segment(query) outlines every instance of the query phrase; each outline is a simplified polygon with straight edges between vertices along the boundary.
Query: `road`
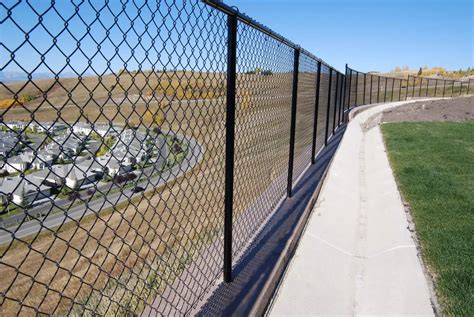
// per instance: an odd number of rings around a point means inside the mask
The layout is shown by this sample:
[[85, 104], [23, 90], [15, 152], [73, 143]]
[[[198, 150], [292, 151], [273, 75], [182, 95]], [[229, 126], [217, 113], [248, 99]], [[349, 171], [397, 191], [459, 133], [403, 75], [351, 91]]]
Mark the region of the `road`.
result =
[[[79, 221], [83, 218], [91, 214], [97, 214], [106, 209], [153, 190], [181, 176], [201, 161], [204, 153], [204, 148], [194, 139], [182, 136], [182, 139], [188, 141], [188, 152], [182, 163], [159, 175], [149, 178], [147, 173], [154, 173], [152, 168], [144, 170], [139, 179], [138, 183], [148, 180], [144, 186], [143, 184], [144, 191], [137, 193], [133, 193], [133, 188], [124, 189], [111, 194], [107, 194], [106, 198], [102, 197], [78, 206], [72, 208], [63, 213], [48, 214], [43, 220], [35, 219], [22, 223], [15, 228], [0, 228], [0, 245], [8, 243], [15, 239], [21, 239], [46, 230], [55, 231], [52, 229], [71, 221]], [[35, 214], [47, 213], [51, 210], [51, 206], [46, 205], [35, 207]], [[59, 204], [54, 203], [54, 207], [63, 207], [72, 202], [63, 199]], [[111, 188], [112, 183], [103, 189]]]

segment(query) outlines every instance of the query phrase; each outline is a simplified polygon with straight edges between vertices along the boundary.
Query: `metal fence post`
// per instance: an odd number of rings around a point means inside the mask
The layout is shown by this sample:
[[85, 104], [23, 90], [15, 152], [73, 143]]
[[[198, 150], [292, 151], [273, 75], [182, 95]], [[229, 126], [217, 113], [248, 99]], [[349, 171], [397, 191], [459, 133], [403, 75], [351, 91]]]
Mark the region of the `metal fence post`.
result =
[[438, 79], [435, 79], [435, 88], [434, 97], [438, 96], [437, 95], [437, 91]]
[[338, 99], [339, 81], [339, 74], [336, 70], [336, 82], [335, 93], [334, 108], [333, 123], [332, 132], [333, 134], [336, 128], [336, 115], [338, 107]]
[[443, 97], [445, 97], [446, 82], [446, 80], [443, 80]]
[[424, 78], [420, 77], [420, 84], [419, 93], [419, 97], [421, 97], [421, 93], [423, 85], [423, 79]]
[[[395, 87], [395, 85], [396, 79], [393, 79], [394, 83], [393, 83]], [[398, 101], [399, 100], [399, 96], [398, 95], [398, 100], [395, 101]], [[401, 85], [400, 84], [400, 86], [401, 86]], [[400, 94], [400, 91], [399, 92]], [[392, 91], [392, 93], [393, 93], [393, 92]]]
[[409, 80], [409, 76], [406, 83], [405, 99], [406, 101], [408, 98], [408, 90]]
[[452, 87], [450, 88], [452, 88], [451, 93], [451, 97], [453, 97], [454, 93], [454, 85], [455, 81], [453, 79], [452, 83]]
[[340, 126], [342, 121], [343, 110], [344, 104], [345, 94], [345, 90], [346, 80], [345, 75], [340, 74], [341, 78], [340, 93], [341, 94], [340, 99], [340, 104], [338, 114], [338, 126]]
[[402, 100], [401, 99], [402, 82], [404, 80], [400, 79], [399, 82], [399, 90], [398, 101]]
[[379, 103], [380, 87], [380, 76], [376, 76], [378, 77], [377, 92], [377, 103]]
[[237, 35], [237, 17], [234, 15], [228, 15], [227, 20], [228, 35], [227, 44], [227, 91], [226, 100], [227, 106], [226, 113], [225, 162], [225, 191], [224, 222], [224, 280], [227, 284], [232, 281], [232, 227], [233, 203], [234, 160], [235, 118], [236, 78], [236, 57]]
[[327, 109], [326, 121], [325, 134], [325, 144], [327, 147], [328, 141], [328, 134], [329, 120], [331, 99], [332, 73], [332, 68], [330, 68], [329, 71], [329, 83], [328, 90]]
[[363, 104], [366, 104], [366, 73], [364, 73], [364, 78], [363, 93]]
[[351, 81], [352, 83], [352, 69], [350, 69], [349, 80], [349, 84], [347, 88], [346, 88], [348, 91], [348, 100], [347, 109], [351, 108], [350, 107], [351, 94], [352, 88]]
[[355, 91], [355, 106], [359, 105], [357, 104], [358, 102], [358, 78], [359, 72], [356, 71], [356, 76]]
[[300, 50], [295, 48], [294, 53], [293, 78], [292, 87], [292, 95], [291, 114], [290, 137], [289, 157], [288, 170], [287, 197], [292, 197], [292, 192], [294, 156], [295, 140], [296, 124], [297, 102], [298, 76], [299, 68], [299, 64]]
[[[344, 99], [343, 108], [344, 112], [346, 108], [349, 108], [348, 103], [349, 105], [349, 97], [347, 91], [348, 87], [347, 82], [349, 80], [349, 76], [347, 68], [347, 64], [346, 63], [345, 80], [345, 90], [346, 90], [344, 94]], [[347, 103], [346, 101], [347, 99]]]
[[415, 91], [416, 77], [412, 76], [413, 80], [413, 85], [412, 94], [412, 98], [416, 97], [415, 96]]
[[373, 103], [372, 102], [372, 98], [373, 86], [373, 77], [374, 76], [370, 75], [370, 91], [369, 100], [369, 104]]
[[313, 126], [312, 145], [312, 149], [311, 164], [315, 164], [316, 148], [317, 128], [319, 108], [320, 86], [321, 65], [321, 61], [318, 61], [317, 72], [316, 84], [315, 95], [315, 109]]
[[387, 85], [387, 77], [385, 77], [384, 93], [384, 101], [383, 101], [385, 104], [386, 100]]
[[394, 86], [395, 80], [396, 79], [392, 78], [392, 82], [391, 95], [391, 102], [393, 102], [393, 98]]
[[424, 96], [428, 97], [429, 88], [429, 84], [430, 80], [428, 77], [427, 82], [426, 95]]
[[[394, 82], [393, 85], [396, 81], [396, 79], [393, 79]], [[397, 102], [399, 100], [399, 96], [400, 96], [399, 94]], [[400, 86], [401, 88], [401, 83]], [[400, 91], [399, 92], [400, 94]], [[393, 93], [393, 92], [392, 91], [392, 93]]]
[[471, 79], [469, 79], [468, 82], [467, 95], [469, 95], [470, 91], [470, 85]]

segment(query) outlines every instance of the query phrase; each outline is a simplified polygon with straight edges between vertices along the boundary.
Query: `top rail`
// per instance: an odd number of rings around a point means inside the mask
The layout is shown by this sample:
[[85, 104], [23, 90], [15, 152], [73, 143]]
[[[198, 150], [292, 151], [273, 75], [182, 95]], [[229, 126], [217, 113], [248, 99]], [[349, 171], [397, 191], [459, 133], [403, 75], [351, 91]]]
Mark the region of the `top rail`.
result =
[[302, 53], [312, 58], [333, 69], [342, 74], [342, 72], [338, 70], [334, 67], [312, 53], [302, 48], [298, 45], [286, 38], [280, 34], [275, 32], [266, 26], [262, 24], [251, 18], [245, 14], [240, 12], [237, 8], [230, 6], [221, 1], [217, 0], [200, 0], [204, 3], [228, 15], [234, 15], [240, 21], [252, 27], [276, 40], [294, 49], [298, 49]]
[[[315, 170], [323, 170], [345, 130], [348, 110], [366, 104], [405, 100], [409, 97], [450, 96], [472, 92], [470, 84], [393, 78], [355, 71], [346, 65], [345, 74], [286, 38], [221, 1], [214, 0], [158, 1], [106, 1], [101, 7], [93, 1], [70, 2], [16, 0], [1, 5], [5, 13], [0, 20], [6, 38], [2, 43], [0, 69], [0, 268], [0, 316], [24, 314], [67, 315], [190, 315], [224, 274], [223, 282], [237, 281], [231, 289], [232, 294], [255, 294], [260, 290], [241, 290], [254, 275], [248, 269], [231, 271], [245, 259], [249, 269], [261, 274], [260, 265], [273, 265], [261, 255], [254, 261], [253, 247], [268, 240], [268, 227], [276, 237], [292, 222], [275, 224], [295, 203], [303, 208], [305, 204], [298, 200], [309, 187], [305, 183]], [[209, 296], [210, 306], [222, 308], [223, 300], [231, 299], [234, 304], [240, 297]], [[297, 222], [301, 214], [298, 210], [291, 215]]]
[[411, 78], [427, 80], [435, 80], [451, 82], [458, 83], [462, 84], [467, 83], [473, 79], [462, 80], [460, 80], [445, 78], [441, 78], [425, 77], [412, 75], [408, 75], [408, 79]]

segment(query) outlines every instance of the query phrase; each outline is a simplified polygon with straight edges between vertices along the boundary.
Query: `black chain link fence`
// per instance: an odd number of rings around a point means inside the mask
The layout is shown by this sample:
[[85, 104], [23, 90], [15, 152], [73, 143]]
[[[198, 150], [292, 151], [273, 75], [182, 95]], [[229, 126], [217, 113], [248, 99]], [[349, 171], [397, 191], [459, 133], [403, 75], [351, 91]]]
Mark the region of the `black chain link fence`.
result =
[[286, 192], [286, 180], [288, 168], [288, 153], [291, 107], [291, 96], [293, 61], [293, 50], [267, 35], [242, 22], [237, 23], [237, 69], [236, 92], [235, 149], [234, 203], [233, 210], [234, 217], [233, 250], [234, 257], [250, 242], [249, 238], [253, 235], [269, 214], [277, 205]]
[[474, 79], [468, 79], [464, 81], [422, 77], [409, 75], [408, 78], [408, 88], [407, 93], [409, 97], [452, 97], [470, 94], [474, 92]]
[[188, 314], [225, 269], [229, 281], [231, 268], [225, 259], [234, 264], [273, 211], [291, 194], [292, 188], [344, 120], [348, 108], [364, 104], [404, 99], [408, 97], [469, 93], [469, 85], [415, 77], [395, 79], [360, 73], [347, 67], [345, 75], [289, 41], [222, 3], [193, 1], [103, 1], [7, 1], [0, 2], [0, 22], [2, 34], [0, 45], [0, 199], [0, 315], [30, 314], [75, 315], [89, 314], [110, 315]]
[[346, 66], [346, 79], [347, 83], [345, 105], [349, 108], [366, 104], [397, 101], [407, 100], [408, 98], [429, 97], [454, 97], [464, 95], [468, 95], [474, 92], [474, 79], [469, 78], [463, 81], [457, 80], [423, 77], [408, 75], [408, 78], [395, 78], [360, 72]]
[[223, 223], [225, 115], [226, 16], [198, 1], [175, 2], [113, 1], [48, 2], [6, 1], [1, 4], [1, 118], [2, 174], [0, 191], [2, 200], [0, 235], [0, 315], [44, 313], [57, 315], [82, 314], [138, 314], [144, 311], [177, 314], [185, 314], [221, 272], [222, 256], [220, 237]]

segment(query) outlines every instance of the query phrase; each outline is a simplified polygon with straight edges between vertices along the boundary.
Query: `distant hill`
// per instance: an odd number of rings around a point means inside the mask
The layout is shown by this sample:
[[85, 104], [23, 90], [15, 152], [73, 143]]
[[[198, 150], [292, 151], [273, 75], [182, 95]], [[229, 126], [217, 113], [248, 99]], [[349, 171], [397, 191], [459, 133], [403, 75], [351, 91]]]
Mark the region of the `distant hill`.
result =
[[414, 76], [426, 77], [442, 79], [467, 80], [470, 78], [474, 78], [474, 70], [471, 66], [465, 70], [462, 69], [458, 70], [448, 70], [442, 67], [434, 67], [430, 68], [425, 66], [418, 69], [408, 69], [408, 67], [402, 67], [404, 68], [397, 67], [392, 70], [384, 75], [392, 77], [405, 78], [409, 75]]
[[[124, 106], [140, 103], [166, 103], [172, 99], [178, 100], [201, 99], [212, 99], [223, 96], [225, 92], [225, 73], [188, 72], [184, 71], [154, 72], [122, 71], [118, 74], [107, 74], [102, 76], [84, 75], [79, 79], [77, 75], [64, 73], [57, 81], [52, 74], [43, 73], [35, 75], [31, 82], [25, 83], [25, 75], [18, 72], [3, 72], [0, 78], [0, 117], [3, 113], [1, 110], [21, 106], [25, 106], [34, 109], [38, 107], [51, 105], [61, 107], [68, 104], [82, 107], [89, 105], [88, 110], [96, 106], [108, 104]], [[14, 97], [16, 92], [18, 95], [17, 102]]]
[[[23, 72], [15, 71], [1, 72], [0, 70], [0, 81], [5, 83], [9, 82], [18, 81], [23, 81], [28, 79], [28, 75], [27, 74]], [[54, 75], [46, 73], [37, 73], [33, 75], [33, 79], [45, 79], [53, 77]]]
[[[24, 72], [18, 71], [0, 71], [0, 82], [8, 83], [18, 81], [23, 81], [28, 80], [28, 74]], [[38, 72], [32, 74], [32, 79], [38, 80], [43, 79], [47, 79], [54, 78], [56, 74], [45, 72]], [[63, 72], [58, 76], [62, 78], [73, 77], [77, 77], [76, 73], [70, 72]], [[83, 75], [86, 76], [92, 76], [91, 72]]]

